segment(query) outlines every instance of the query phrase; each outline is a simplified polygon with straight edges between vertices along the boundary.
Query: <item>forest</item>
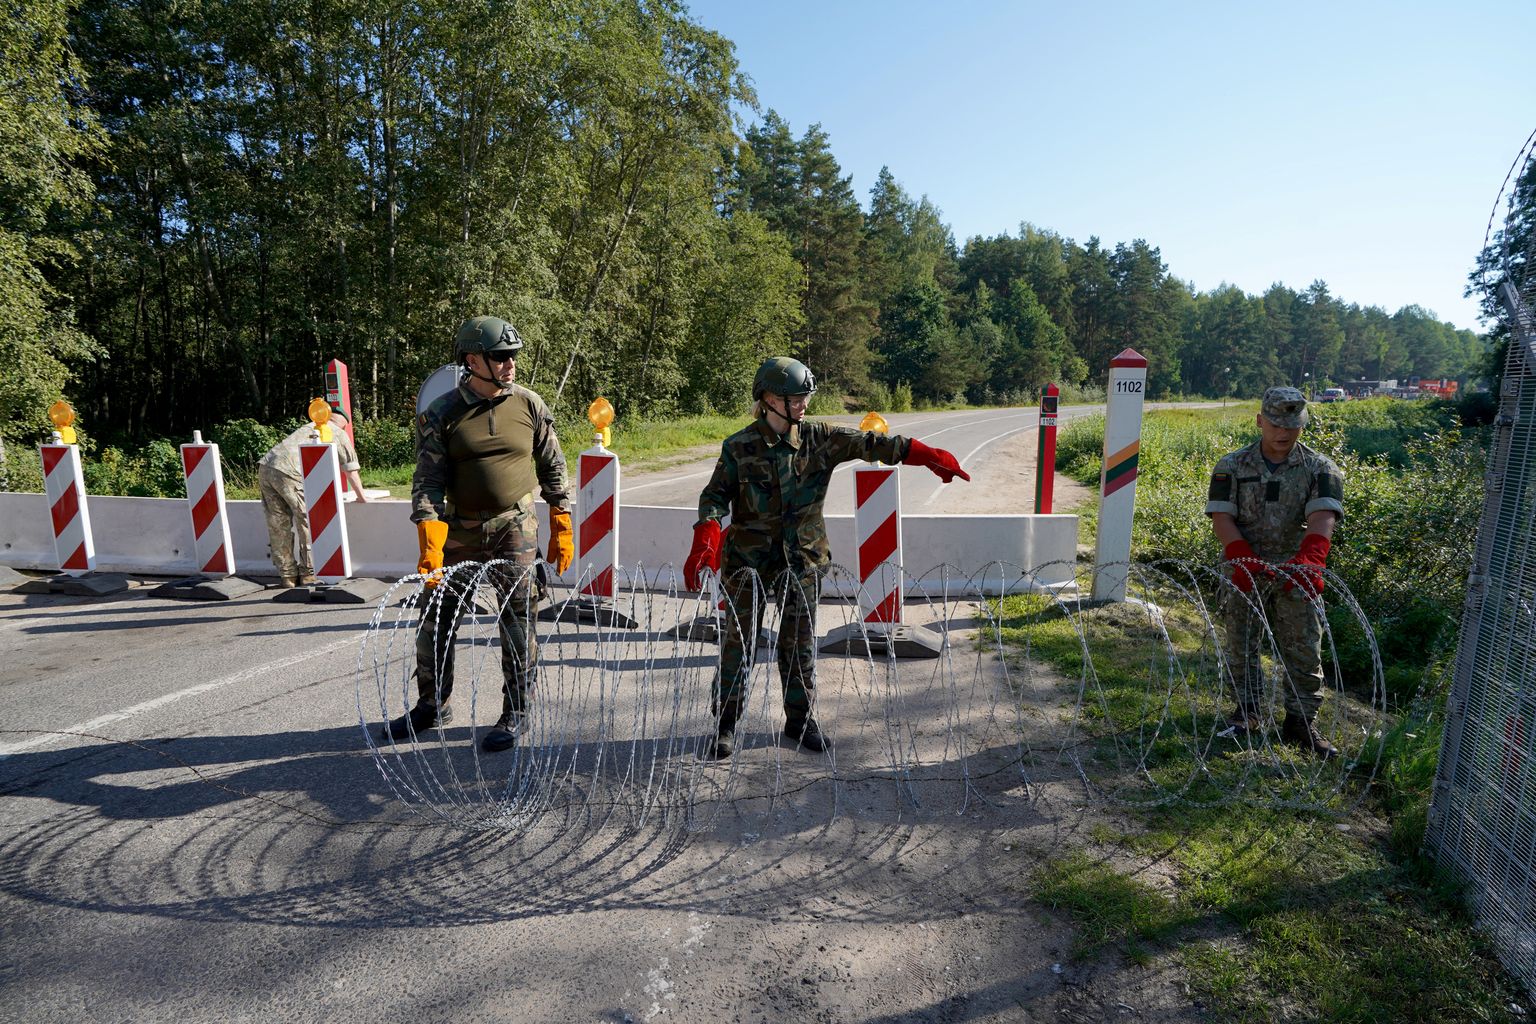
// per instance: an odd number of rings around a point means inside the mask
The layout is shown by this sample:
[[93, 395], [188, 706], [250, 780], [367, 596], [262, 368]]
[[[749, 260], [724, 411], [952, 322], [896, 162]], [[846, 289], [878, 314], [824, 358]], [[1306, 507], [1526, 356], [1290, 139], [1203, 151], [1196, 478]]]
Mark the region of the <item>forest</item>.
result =
[[61, 394], [77, 406], [90, 433], [130, 443], [238, 418], [288, 422], [319, 389], [326, 359], [349, 363], [355, 407], [364, 418], [402, 420], [425, 374], [450, 359], [453, 329], [465, 317], [489, 312], [512, 321], [528, 343], [518, 375], [567, 417], [603, 393], [626, 415], [652, 417], [743, 409], [755, 364], [766, 354], [789, 353], [810, 363], [829, 392], [870, 401], [908, 389], [917, 403], [1028, 403], [1044, 383], [1093, 384], [1115, 352], [1131, 346], [1149, 357], [1151, 393], [1251, 396], [1278, 380], [1315, 386], [1358, 378], [1477, 377], [1486, 370], [1486, 340], [1413, 305], [1394, 311], [1349, 302], [1321, 280], [1249, 294], [1230, 285], [1199, 293], [1164, 262], [1154, 240], [1073, 240], [1050, 230], [1048, 206], [1031, 222], [957, 242], [933, 199], [912, 197], [889, 168], [861, 198], [820, 125], [797, 128], [760, 103], [730, 41], [700, 24], [675, 0], [356, 0], [233, 4], [209, 0], [19, 0], [0, 34], [0, 441], [31, 445], [46, 425], [41, 410]]

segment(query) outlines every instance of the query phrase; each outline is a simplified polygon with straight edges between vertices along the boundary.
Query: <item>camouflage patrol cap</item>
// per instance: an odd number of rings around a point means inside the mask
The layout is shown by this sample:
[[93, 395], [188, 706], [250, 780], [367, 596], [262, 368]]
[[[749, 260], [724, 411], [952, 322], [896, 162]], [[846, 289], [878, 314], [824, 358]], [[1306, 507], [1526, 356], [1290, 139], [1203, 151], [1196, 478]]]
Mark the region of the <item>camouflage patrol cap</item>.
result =
[[1281, 386], [1269, 388], [1263, 395], [1261, 409], [1261, 413], [1266, 420], [1278, 427], [1290, 429], [1304, 428], [1308, 424], [1307, 400], [1300, 390], [1292, 387]]

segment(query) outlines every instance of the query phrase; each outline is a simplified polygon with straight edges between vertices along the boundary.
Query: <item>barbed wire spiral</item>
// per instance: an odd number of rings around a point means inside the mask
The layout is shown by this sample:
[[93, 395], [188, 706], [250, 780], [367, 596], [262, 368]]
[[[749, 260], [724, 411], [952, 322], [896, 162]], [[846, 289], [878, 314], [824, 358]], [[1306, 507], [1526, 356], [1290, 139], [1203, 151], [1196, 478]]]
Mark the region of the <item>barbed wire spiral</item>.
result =
[[[1344, 755], [1329, 762], [1279, 740], [1287, 671], [1263, 604], [1237, 592], [1213, 565], [1171, 560], [1127, 564], [1127, 601], [1101, 604], [1082, 599], [1079, 587], [1056, 583], [1076, 567], [993, 564], [967, 574], [947, 565], [905, 579], [905, 623], [938, 639], [928, 657], [901, 658], [880, 628], [860, 626], [857, 574], [835, 563], [824, 575], [816, 625], [819, 639], [842, 626], [856, 638], [846, 654], [814, 652], [814, 711], [833, 744], [826, 753], [808, 754], [785, 736], [778, 667], [779, 615], [794, 577], [750, 580], [765, 625], [752, 653], [736, 755], [714, 761], [711, 686], [719, 665], [718, 635], [729, 610], [714, 595], [646, 584], [676, 575], [639, 566], [616, 573], [612, 599], [593, 601], [587, 575], [551, 600], [534, 624], [538, 655], [524, 733], [508, 751], [485, 753], [479, 743], [503, 708], [499, 618], [527, 569], [503, 561], [453, 566], [435, 590], [406, 576], [380, 601], [360, 648], [356, 688], [359, 723], [385, 783], [411, 812], [465, 829], [518, 831], [554, 819], [687, 833], [708, 831], [727, 815], [736, 822], [780, 815], [875, 816], [885, 820], [934, 820], [1031, 798], [1041, 787], [1075, 779], [1086, 798], [1126, 807], [1243, 802], [1284, 807], [1344, 810], [1371, 782], [1386, 703], [1383, 673], [1369, 621], [1340, 578], [1325, 570], [1326, 590], [1312, 606], [1320, 624], [1329, 694], [1316, 725]], [[394, 741], [380, 728], [416, 703], [415, 648], [423, 610], [449, 590], [472, 598], [452, 631], [457, 661], [452, 724]], [[1226, 724], [1235, 696], [1219, 605], [1243, 601], [1262, 632], [1265, 728], [1239, 735]], [[1337, 653], [1338, 628], [1357, 631], [1369, 652], [1369, 670], [1349, 675]], [[1298, 586], [1281, 600], [1305, 600]]]

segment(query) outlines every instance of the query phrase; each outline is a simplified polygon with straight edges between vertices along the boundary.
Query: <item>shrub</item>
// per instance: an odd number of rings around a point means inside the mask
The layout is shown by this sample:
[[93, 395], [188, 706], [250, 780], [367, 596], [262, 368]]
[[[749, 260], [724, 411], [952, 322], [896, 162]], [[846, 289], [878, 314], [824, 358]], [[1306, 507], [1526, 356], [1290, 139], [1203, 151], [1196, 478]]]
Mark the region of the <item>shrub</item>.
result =
[[910, 412], [913, 408], [913, 394], [910, 384], [901, 382], [893, 389], [891, 399], [891, 412]]
[[244, 418], [217, 425], [209, 431], [207, 439], [219, 445], [226, 482], [233, 486], [252, 485], [260, 459], [298, 425], [297, 419], [285, 428], [265, 425], [253, 419]]
[[807, 406], [807, 414], [814, 416], [842, 415], [846, 413], [841, 391], [831, 386], [821, 386], [811, 396]]
[[860, 405], [861, 411], [869, 411], [884, 413], [897, 411], [894, 407], [891, 391], [883, 384], [879, 382], [871, 382], [864, 398]]
[[415, 423], [395, 420], [381, 419], [354, 424], [354, 432], [359, 460], [364, 467], [381, 468], [415, 464]]

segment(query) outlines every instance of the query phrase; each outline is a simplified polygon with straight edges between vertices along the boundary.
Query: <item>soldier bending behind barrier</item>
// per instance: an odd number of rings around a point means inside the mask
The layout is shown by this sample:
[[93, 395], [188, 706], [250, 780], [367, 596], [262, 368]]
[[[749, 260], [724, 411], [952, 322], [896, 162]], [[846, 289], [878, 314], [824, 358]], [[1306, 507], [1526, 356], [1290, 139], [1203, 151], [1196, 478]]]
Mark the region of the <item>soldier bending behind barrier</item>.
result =
[[[300, 462], [299, 446], [310, 442], [315, 426], [307, 421], [271, 449], [261, 460], [258, 471], [258, 488], [268, 528], [272, 561], [280, 576], [282, 586], [291, 589], [302, 583], [307, 585], [315, 583], [309, 525], [303, 489], [303, 473]], [[359, 473], [360, 465], [356, 452], [339, 423], [332, 431], [340, 468], [349, 481], [358, 502], [367, 502]], [[333, 409], [332, 418], [347, 421], [346, 413]]]
[[1227, 593], [1223, 607], [1227, 655], [1238, 702], [1228, 721], [1238, 734], [1263, 730], [1264, 703], [1261, 649], [1264, 618], [1270, 623], [1284, 670], [1282, 739], [1322, 758], [1337, 758], [1338, 750], [1317, 731], [1314, 722], [1323, 698], [1321, 631], [1323, 575], [1335, 525], [1343, 514], [1343, 475], [1333, 461], [1298, 442], [1308, 419], [1305, 397], [1294, 387], [1272, 387], [1265, 392], [1256, 421], [1262, 438], [1248, 447], [1221, 458], [1212, 474], [1206, 510], [1229, 565], [1235, 591]]
[[[785, 716], [784, 733], [808, 751], [823, 752], [829, 743], [813, 716], [815, 617], [822, 573], [831, 560], [821, 511], [835, 466], [855, 459], [926, 466], [947, 483], [956, 476], [970, 480], [951, 453], [896, 435], [889, 436], [804, 420], [808, 399], [817, 388], [811, 371], [798, 360], [776, 356], [763, 362], [753, 382], [754, 422], [726, 439], [712, 477], [701, 493], [692, 549], [685, 564], [685, 580], [690, 589], [701, 589], [704, 569], [720, 572], [727, 606], [720, 665], [711, 693], [717, 726], [712, 755], [721, 759], [733, 754], [735, 729], [744, 705], [748, 666], [748, 640], [757, 636], [768, 591], [777, 595], [781, 613], [778, 661]], [[721, 519], [728, 513], [732, 518], [722, 553]]]
[[501, 716], [483, 738], [482, 749], [495, 752], [512, 746], [525, 727], [528, 696], [534, 682], [536, 645], [532, 616], [544, 593], [535, 571], [538, 559], [537, 524], [533, 492], [536, 485], [550, 508], [551, 534], [548, 557], [563, 575], [574, 556], [566, 468], [549, 409], [537, 394], [514, 383], [516, 355], [524, 343], [508, 323], [493, 317], [477, 317], [459, 327], [455, 351], [465, 374], [457, 388], [433, 402], [417, 419], [417, 463], [412, 482], [413, 519], [417, 524], [421, 558], [417, 569], [428, 576], [426, 588], [442, 588], [441, 600], [425, 598], [416, 643], [417, 705], [384, 728], [388, 738], [400, 739], [450, 722], [456, 626], [463, 602], [474, 599], [465, 576], [446, 580], [440, 569], [460, 562], [506, 560], [515, 567], [499, 567], [488, 575], [498, 595], [503, 697]]

